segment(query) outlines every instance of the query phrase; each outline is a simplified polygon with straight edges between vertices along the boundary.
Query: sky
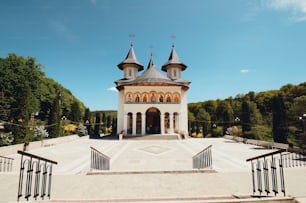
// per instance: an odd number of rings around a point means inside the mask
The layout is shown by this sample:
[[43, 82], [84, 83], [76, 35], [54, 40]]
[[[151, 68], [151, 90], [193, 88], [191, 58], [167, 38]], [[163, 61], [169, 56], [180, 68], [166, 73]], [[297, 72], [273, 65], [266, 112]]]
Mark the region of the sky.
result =
[[153, 0], [9, 0], [0, 0], [0, 57], [5, 57], [12, 52], [25, 57], [32, 56], [42, 65], [46, 76], [52, 78], [68, 89], [91, 110], [117, 110], [117, 94], [114, 81], [123, 78], [123, 72], [116, 67], [126, 57], [132, 41], [137, 58], [146, 68], [152, 52], [156, 66], [160, 69], [167, 60], [170, 54], [172, 43], [174, 43], [176, 51], [180, 58], [188, 67], [182, 74], [182, 78], [191, 82], [188, 92], [188, 103], [216, 99], [223, 99], [252, 91], [257, 92], [276, 89], [289, 83], [296, 85], [306, 81], [306, 0]]

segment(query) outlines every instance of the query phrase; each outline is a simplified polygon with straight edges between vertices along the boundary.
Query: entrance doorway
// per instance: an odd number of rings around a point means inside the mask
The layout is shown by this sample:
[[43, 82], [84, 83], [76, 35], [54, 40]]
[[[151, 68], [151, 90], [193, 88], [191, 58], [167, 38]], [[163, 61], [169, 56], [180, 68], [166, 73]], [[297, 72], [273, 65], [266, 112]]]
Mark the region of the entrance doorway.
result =
[[154, 107], [150, 107], [146, 112], [146, 133], [149, 134], [160, 134], [160, 113], [159, 109], [158, 109]]

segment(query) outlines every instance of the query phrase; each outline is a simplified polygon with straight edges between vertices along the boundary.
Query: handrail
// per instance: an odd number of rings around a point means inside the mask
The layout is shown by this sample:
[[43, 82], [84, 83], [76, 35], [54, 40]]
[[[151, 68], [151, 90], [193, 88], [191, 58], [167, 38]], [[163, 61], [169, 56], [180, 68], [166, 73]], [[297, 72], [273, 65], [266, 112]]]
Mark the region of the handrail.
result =
[[281, 153], [287, 150], [284, 149], [282, 149], [272, 152], [264, 154], [254, 157], [250, 158], [246, 160], [247, 162], [258, 159], [270, 156]]
[[37, 155], [31, 154], [27, 152], [19, 150], [18, 149], [17, 153], [23, 155], [31, 157], [37, 159], [44, 161], [49, 162], [53, 164], [58, 164], [57, 162], [49, 159], [47, 159], [43, 157], [41, 157]]
[[91, 158], [90, 167], [91, 169], [100, 170], [109, 170], [110, 168], [110, 157], [109, 157], [96, 149], [94, 147], [90, 147], [91, 151]]
[[31, 196], [36, 200], [40, 196], [43, 200], [46, 195], [50, 200], [51, 192], [52, 170], [53, 164], [57, 164], [57, 162], [26, 152], [18, 150], [18, 154], [21, 154], [20, 170], [19, 179], [18, 189], [17, 202], [23, 196], [28, 201]]
[[[12, 167], [14, 159], [9, 157], [1, 156], [0, 154], [0, 172], [10, 172], [12, 171]], [[3, 162], [3, 166], [2, 168], [2, 164]]]
[[90, 148], [100, 155], [104, 157], [105, 158], [110, 160], [110, 157], [109, 157], [101, 152], [99, 151], [95, 148], [91, 146]]
[[1, 158], [6, 158], [7, 159], [14, 160], [14, 158], [7, 157], [3, 156], [0, 155]]
[[192, 157], [193, 158], [194, 158], [200, 154], [207, 150], [207, 149], [212, 147], [212, 145], [209, 145], [209, 146], [205, 148]]
[[212, 166], [212, 156], [211, 149], [212, 145], [209, 145], [209, 146], [202, 150], [198, 153], [192, 157], [193, 164], [193, 168], [199, 169], [204, 168], [208, 168]]

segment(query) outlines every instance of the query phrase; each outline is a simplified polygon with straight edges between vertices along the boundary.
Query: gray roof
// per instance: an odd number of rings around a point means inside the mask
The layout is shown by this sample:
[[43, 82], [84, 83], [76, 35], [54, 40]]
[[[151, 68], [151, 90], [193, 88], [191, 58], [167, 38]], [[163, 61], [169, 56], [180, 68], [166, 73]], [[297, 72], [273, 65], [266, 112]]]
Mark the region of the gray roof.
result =
[[176, 80], [172, 80], [168, 77], [162, 74], [156, 67], [154, 63], [152, 54], [146, 70], [139, 76], [135, 79], [133, 80], [127, 79], [123, 79], [116, 81], [117, 86], [132, 85], [140, 83], [162, 83], [170, 85], [175, 85], [184, 86], [188, 88], [188, 86], [190, 83], [189, 81], [181, 80], [180, 81]]
[[131, 46], [127, 55], [125, 59], [119, 64], [118, 65], [119, 69], [123, 70], [124, 65], [127, 64], [133, 64], [137, 66], [138, 67], [138, 71], [144, 70], [143, 69], [143, 65], [137, 60], [133, 47], [132, 43]]
[[186, 69], [187, 67], [179, 58], [174, 48], [174, 44], [172, 47], [172, 48], [168, 61], [162, 66], [162, 70], [165, 71], [167, 71], [168, 66], [172, 64], [177, 65], [179, 65], [181, 67], [182, 71]]

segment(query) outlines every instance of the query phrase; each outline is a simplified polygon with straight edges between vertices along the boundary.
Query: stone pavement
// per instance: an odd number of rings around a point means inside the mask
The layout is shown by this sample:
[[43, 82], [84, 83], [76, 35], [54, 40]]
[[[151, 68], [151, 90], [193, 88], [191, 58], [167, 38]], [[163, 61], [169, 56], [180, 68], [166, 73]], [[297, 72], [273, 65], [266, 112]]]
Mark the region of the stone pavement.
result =
[[[251, 183], [251, 173], [250, 164], [244, 161], [248, 158], [269, 152], [270, 150], [260, 148], [256, 146], [239, 143], [221, 138], [174, 140], [90, 140], [87, 136], [74, 141], [33, 150], [29, 152], [58, 162], [53, 171], [54, 176], [53, 180], [51, 197], [55, 200], [104, 200], [122, 201], [127, 200], [153, 200], [158, 198], [167, 199], [191, 199], [195, 200], [201, 198], [227, 196], [244, 196], [252, 194]], [[15, 158], [13, 172], [6, 174], [0, 174], [0, 201], [16, 201], [20, 155], [14, 154], [9, 156]], [[306, 168], [297, 168], [295, 169], [285, 169], [287, 195], [298, 197], [300, 201], [306, 200]], [[88, 175], [90, 163], [90, 145], [112, 158], [109, 171], [99, 175]], [[213, 169], [217, 172], [211, 173], [200, 172], [192, 169], [192, 156], [212, 144]]]

